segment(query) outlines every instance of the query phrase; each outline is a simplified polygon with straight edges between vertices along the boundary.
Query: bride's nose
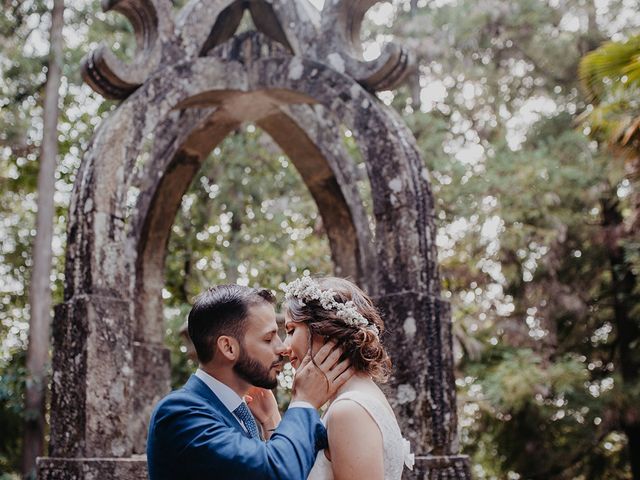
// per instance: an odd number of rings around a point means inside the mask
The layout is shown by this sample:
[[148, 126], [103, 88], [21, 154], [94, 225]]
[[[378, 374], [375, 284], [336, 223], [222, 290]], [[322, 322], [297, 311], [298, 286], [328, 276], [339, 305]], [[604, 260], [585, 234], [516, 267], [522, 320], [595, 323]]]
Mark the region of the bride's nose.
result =
[[291, 348], [287, 341], [285, 340], [283, 344], [283, 348], [279, 355], [282, 355], [288, 357], [290, 357], [292, 352]]
[[283, 344], [283, 346], [281, 354], [286, 356], [290, 356], [291, 350], [291, 348], [287, 341], [285, 340]]
[[281, 355], [289, 356], [291, 349], [287, 339], [283, 340], [285, 341], [281, 340], [280, 339], [277, 349], [278, 354]]

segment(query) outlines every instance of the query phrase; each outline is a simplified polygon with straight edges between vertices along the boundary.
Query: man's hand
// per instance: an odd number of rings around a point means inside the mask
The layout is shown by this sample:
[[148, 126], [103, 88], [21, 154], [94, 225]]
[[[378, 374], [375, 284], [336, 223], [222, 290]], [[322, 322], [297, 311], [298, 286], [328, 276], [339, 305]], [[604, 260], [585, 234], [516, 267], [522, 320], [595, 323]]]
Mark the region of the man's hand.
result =
[[336, 392], [354, 373], [348, 359], [338, 362], [343, 352], [341, 348], [336, 347], [336, 343], [331, 341], [320, 348], [313, 358], [314, 362], [311, 361], [311, 355], [307, 353], [295, 375], [291, 401], [303, 401], [307, 402], [316, 408], [320, 407], [330, 399]]

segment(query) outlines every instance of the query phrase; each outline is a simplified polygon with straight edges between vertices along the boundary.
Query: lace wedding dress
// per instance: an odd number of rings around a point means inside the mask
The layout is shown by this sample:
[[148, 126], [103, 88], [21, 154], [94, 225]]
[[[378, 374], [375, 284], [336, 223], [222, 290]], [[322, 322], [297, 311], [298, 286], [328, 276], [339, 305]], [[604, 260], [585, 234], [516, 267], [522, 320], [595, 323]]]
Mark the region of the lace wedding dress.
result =
[[[409, 442], [404, 439], [394, 415], [380, 400], [366, 393], [358, 391], [348, 391], [339, 395], [331, 404], [323, 417], [323, 422], [326, 424], [331, 412], [332, 407], [339, 401], [354, 401], [364, 408], [375, 421], [381, 431], [383, 442], [383, 448], [384, 480], [400, 480], [405, 463], [409, 469], [413, 467], [413, 454], [410, 453]], [[330, 480], [334, 479], [331, 463], [325, 455], [324, 450], [320, 450], [317, 455], [314, 465], [307, 480]]]

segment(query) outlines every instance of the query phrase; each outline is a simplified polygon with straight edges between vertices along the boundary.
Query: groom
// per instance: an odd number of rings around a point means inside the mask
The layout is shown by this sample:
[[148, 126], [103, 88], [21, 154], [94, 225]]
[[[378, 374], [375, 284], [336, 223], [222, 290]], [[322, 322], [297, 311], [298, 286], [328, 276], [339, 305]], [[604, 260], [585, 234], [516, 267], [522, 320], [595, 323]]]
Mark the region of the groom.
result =
[[[312, 467], [318, 450], [326, 445], [326, 432], [315, 409], [325, 403], [353, 373], [345, 362], [338, 362], [341, 352], [331, 343], [324, 345], [315, 355], [312, 362], [308, 356], [296, 373], [290, 406], [281, 420], [273, 395], [267, 390], [276, 387], [276, 375], [281, 371], [286, 348], [278, 336], [273, 295], [267, 290], [258, 290], [237, 285], [222, 285], [210, 289], [198, 296], [189, 315], [188, 330], [201, 366], [180, 390], [172, 392], [159, 402], [151, 416], [147, 447], [150, 480], [204, 479], [209, 478], [240, 479], [305, 479]], [[254, 418], [243, 399], [250, 392], [252, 408], [258, 418]], [[266, 441], [262, 441], [257, 422], [261, 427]]]

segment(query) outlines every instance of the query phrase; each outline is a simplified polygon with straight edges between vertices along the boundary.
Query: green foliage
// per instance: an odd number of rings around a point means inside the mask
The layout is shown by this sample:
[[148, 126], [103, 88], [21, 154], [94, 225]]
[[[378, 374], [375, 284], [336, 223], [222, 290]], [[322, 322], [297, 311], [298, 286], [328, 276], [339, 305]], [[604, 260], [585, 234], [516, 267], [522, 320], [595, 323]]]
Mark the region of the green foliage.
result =
[[[281, 286], [306, 271], [321, 274], [331, 273], [332, 269], [328, 244], [317, 209], [303, 182], [291, 163], [261, 130], [250, 125], [223, 141], [206, 160], [185, 196], [174, 223], [166, 260], [165, 311], [172, 326], [167, 332], [167, 339], [176, 333], [178, 325], [185, 321], [193, 297], [210, 286], [223, 283], [237, 283], [280, 291]], [[183, 383], [188, 372], [183, 360], [174, 363], [174, 384]]]
[[640, 36], [634, 36], [623, 42], [607, 42], [594, 51], [585, 56], [581, 61], [579, 71], [581, 82], [585, 91], [592, 101], [599, 103], [617, 84], [623, 88], [639, 87], [640, 83]]
[[[626, 263], [619, 264], [620, 276], [638, 269], [636, 240], [621, 233], [634, 220], [634, 185], [627, 170], [582, 132], [574, 131], [575, 115], [587, 105], [578, 95], [576, 70], [583, 52], [594, 47], [606, 36], [595, 21], [573, 31], [564, 25], [573, 15], [594, 19], [595, 7], [592, 3], [566, 2], [559, 4], [522, 0], [513, 2], [472, 2], [453, 2], [399, 14], [394, 33], [413, 43], [422, 59], [422, 104], [419, 112], [415, 100], [402, 91], [393, 98], [393, 105], [404, 112], [431, 171], [438, 208], [439, 233], [438, 238], [444, 293], [453, 302], [455, 343], [458, 351], [461, 438], [465, 451], [473, 457], [476, 478], [629, 478], [628, 453], [618, 417], [622, 402], [640, 402], [634, 383], [622, 381], [617, 354], [617, 316], [613, 306], [621, 294], [611, 268], [612, 245], [609, 227], [603, 225], [609, 206], [621, 216], [615, 243], [623, 248]], [[613, 2], [600, 18], [611, 18], [619, 8]], [[633, 294], [624, 294], [625, 302], [634, 306]], [[417, 25], [429, 26], [418, 34]]]
[[[321, 225], [315, 206], [301, 179], [289, 161], [261, 131], [249, 125], [246, 132], [229, 137], [212, 153], [184, 198], [182, 207], [175, 222], [169, 248], [170, 252], [179, 252], [169, 257], [167, 263], [167, 290], [181, 301], [190, 301], [205, 285], [226, 282], [238, 282], [276, 289], [305, 270], [327, 274], [331, 269], [327, 240], [322, 234]], [[269, 182], [255, 182], [255, 177], [268, 178]], [[208, 201], [197, 201], [204, 198]]]
[[637, 161], [640, 148], [640, 103], [638, 99], [640, 92], [640, 35], [636, 35], [623, 42], [607, 42], [581, 60], [579, 71], [582, 88], [593, 105], [592, 109], [585, 112], [581, 119], [591, 135], [599, 140], [606, 140], [613, 146], [614, 150]]
[[[476, 455], [482, 457], [484, 449], [498, 448], [500, 468], [504, 471], [527, 472], [527, 478], [547, 478], [558, 474], [571, 466], [586, 448], [593, 449], [596, 443], [591, 436], [597, 406], [589, 397], [584, 387], [588, 374], [586, 366], [572, 354], [556, 359], [553, 363], [545, 362], [541, 355], [529, 349], [519, 349], [500, 347], [492, 354], [483, 358], [483, 366], [470, 369], [482, 375], [481, 385], [483, 394], [476, 428], [486, 444], [475, 445]], [[542, 465], [537, 457], [531, 453], [545, 451], [545, 461]], [[480, 460], [491, 470], [495, 469], [496, 464]]]
[[23, 426], [23, 400], [25, 372], [25, 353], [22, 349], [12, 353], [10, 364], [0, 359], [0, 425], [2, 425], [2, 433], [0, 437], [0, 479], [8, 480], [12, 478], [9, 474], [18, 470]]

